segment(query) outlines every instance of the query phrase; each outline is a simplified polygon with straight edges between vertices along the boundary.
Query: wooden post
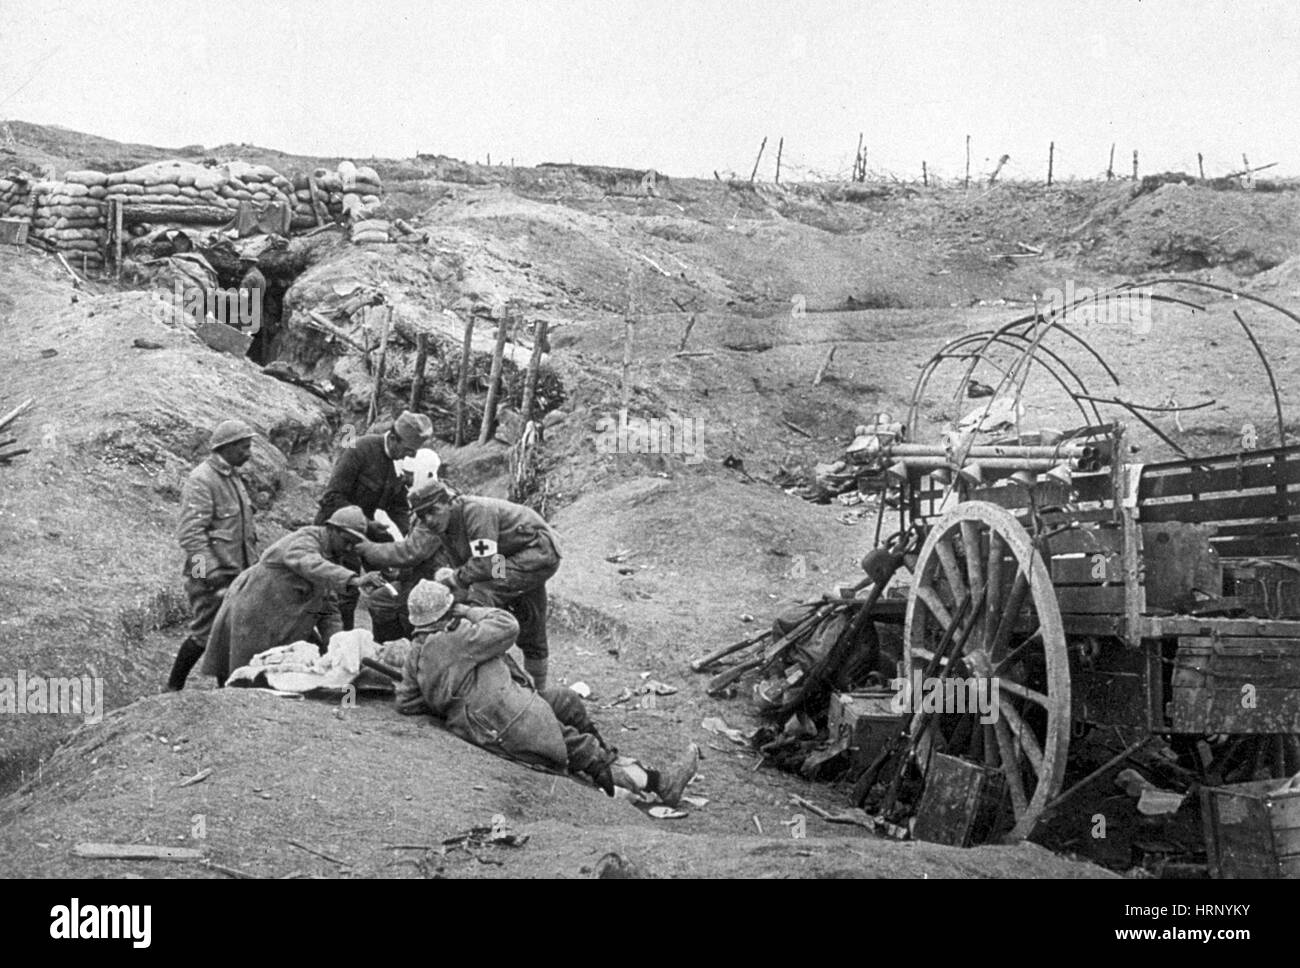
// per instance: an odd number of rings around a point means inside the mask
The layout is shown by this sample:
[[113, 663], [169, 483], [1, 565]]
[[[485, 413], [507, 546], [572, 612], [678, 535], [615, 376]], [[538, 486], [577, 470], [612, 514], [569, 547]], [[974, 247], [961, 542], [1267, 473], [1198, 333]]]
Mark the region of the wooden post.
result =
[[1253, 188], [1253, 177], [1247, 155], [1243, 152], [1242, 156], [1243, 164], [1243, 170], [1242, 183], [1245, 188]]
[[779, 140], [776, 164], [775, 183], [780, 184], [780, 172], [783, 149], [783, 136], [781, 136]]
[[478, 441], [481, 444], [485, 444], [491, 439], [494, 428], [496, 407], [499, 394], [499, 387], [503, 362], [504, 345], [507, 337], [510, 314], [508, 308], [503, 314], [498, 324], [496, 340], [494, 348], [486, 400]]
[[923, 160], [922, 164], [923, 180], [923, 185], [928, 188], [928, 176], [927, 163]]
[[627, 278], [627, 307], [625, 317], [624, 348], [620, 385], [621, 393], [621, 404], [625, 410], [628, 406], [631, 395], [630, 372], [634, 333], [633, 314], [635, 310], [635, 301], [633, 287], [633, 271], [629, 268]]
[[115, 260], [116, 279], [120, 280], [122, 271], [123, 247], [123, 218], [122, 203], [119, 199], [112, 201], [113, 213], [114, 254]]
[[761, 157], [765, 148], [767, 138], [765, 135], [760, 145], [760, 146], [749, 181], [752, 184], [755, 180]]
[[459, 447], [464, 445], [464, 432], [466, 399], [468, 387], [469, 371], [472, 348], [472, 337], [474, 326], [474, 318], [470, 315], [465, 324], [461, 361], [459, 375], [456, 410], [455, 446]]
[[1113, 179], [1114, 175], [1113, 165], [1114, 159], [1115, 145], [1113, 142], [1110, 151], [1106, 176], [1108, 181]]
[[1046, 183], [1049, 188], [1052, 184], [1053, 176], [1054, 150], [1054, 141], [1049, 142], [1049, 161], [1047, 173], [1047, 179]]
[[319, 195], [318, 186], [314, 175], [308, 174], [308, 180], [309, 192], [311, 199], [311, 203], [317, 226], [322, 226], [326, 224], [328, 219], [328, 210], [322, 202]]
[[1138, 159], [1138, 150], [1134, 148], [1132, 163], [1132, 180], [1136, 181], [1138, 177], [1138, 168], [1139, 164]]
[[533, 419], [532, 411], [534, 406], [536, 386], [539, 367], [549, 323], [545, 320], [538, 320], [535, 325], [534, 340], [525, 380], [525, 384], [521, 406], [521, 415], [525, 423]]
[[969, 190], [970, 180], [970, 137], [969, 133], [966, 137], [966, 154], [965, 171], [964, 188]]
[[863, 149], [863, 142], [864, 134], [860, 132], [859, 139], [856, 150], [852, 181], [856, 182], [864, 180]]
[[392, 311], [391, 307], [384, 307], [385, 313], [382, 327], [378, 358], [376, 363], [373, 392], [368, 417], [368, 424], [373, 424], [378, 417], [379, 401], [386, 362], [386, 355]]
[[836, 352], [836, 347], [833, 343], [824, 360], [817, 370], [812, 383], [813, 386], [818, 386], [823, 380]]
[[991, 188], [993, 186], [1001, 170], [1010, 157], [1008, 154], [1003, 154], [1000, 158], [994, 170], [990, 175], [988, 184]]
[[1205, 179], [1203, 164], [1203, 155], [1199, 151], [1197, 155], [1198, 159], [1198, 163], [1199, 177], [1203, 182]]
[[420, 333], [417, 337], [417, 352], [408, 409], [414, 412], [419, 412], [421, 399], [424, 387], [424, 380], [428, 349], [428, 333]]
[[679, 343], [678, 352], [680, 353], [685, 351], [688, 339], [692, 329], [696, 321], [696, 314], [691, 314], [686, 324], [683, 334]]

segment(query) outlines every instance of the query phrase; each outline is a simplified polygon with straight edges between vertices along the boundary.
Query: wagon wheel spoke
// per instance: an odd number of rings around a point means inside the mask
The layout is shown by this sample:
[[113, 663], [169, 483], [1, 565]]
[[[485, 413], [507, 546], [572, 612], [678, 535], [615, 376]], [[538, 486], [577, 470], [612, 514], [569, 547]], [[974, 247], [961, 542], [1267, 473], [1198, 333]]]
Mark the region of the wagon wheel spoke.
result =
[[974, 522], [961, 522], [961, 538], [966, 565], [966, 572], [969, 590], [980, 590], [984, 585], [984, 564], [982, 554], [980, 534], [978, 527]]
[[1011, 665], [1034, 643], [1041, 640], [1042, 630], [1041, 626], [1017, 646], [994, 663], [992, 669], [992, 674], [996, 676]]
[[954, 607], [970, 593], [964, 576], [963, 569], [958, 565], [952, 544], [946, 540], [942, 540], [935, 546], [935, 550], [943, 569], [944, 575], [953, 598]]
[[1015, 736], [1020, 746], [1034, 771], [1037, 777], [1041, 777], [1043, 766], [1043, 757], [1041, 749], [1031, 729], [1011, 706], [1005, 703], [1000, 703], [999, 712], [1001, 718], [1005, 718], [1010, 729]]
[[952, 623], [952, 616], [947, 608], [933, 589], [928, 587], [923, 587], [917, 590], [917, 596], [923, 602], [940, 625], [942, 630], [946, 632]]
[[1028, 802], [1018, 764], [1018, 758], [1015, 753], [1013, 739], [1005, 721], [999, 718], [993, 725], [1002, 768], [1007, 781], [1014, 811], [1018, 818], [1028, 809]]
[[995, 661], [999, 658], [999, 654], [1009, 640], [1015, 625], [1020, 615], [1029, 591], [1029, 581], [1023, 569], [1017, 573], [1013, 586], [988, 647], [989, 657]]
[[986, 570], [987, 590], [987, 605], [983, 622], [982, 640], [987, 646], [995, 633], [1001, 612], [1003, 590], [1002, 585], [1003, 562], [1007, 551], [1006, 544], [996, 531], [990, 531], [989, 536], [989, 555]]
[[1051, 709], [1051, 701], [1047, 695], [1008, 679], [998, 679], [999, 688], [1032, 702], [1046, 710]]

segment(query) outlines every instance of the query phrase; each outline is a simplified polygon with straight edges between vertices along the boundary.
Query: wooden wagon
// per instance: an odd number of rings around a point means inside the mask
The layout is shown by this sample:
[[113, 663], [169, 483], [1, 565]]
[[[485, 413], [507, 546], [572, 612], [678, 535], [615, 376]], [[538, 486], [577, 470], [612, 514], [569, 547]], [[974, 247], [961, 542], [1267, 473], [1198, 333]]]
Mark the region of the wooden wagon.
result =
[[[1079, 303], [954, 340], [925, 364], [905, 422], [882, 421], [855, 442], [864, 484], [898, 490], [900, 531], [914, 536], [903, 626], [902, 677], [914, 688], [937, 682], [949, 700], [937, 709], [910, 707], [904, 768], [925, 783], [938, 754], [983, 767], [1004, 782], [1011, 813], [1001, 830], [1010, 840], [1026, 837], [1062, 790], [1072, 738], [1099, 724], [1121, 725], [1166, 738], [1202, 776], [1221, 782], [1289, 776], [1300, 769], [1300, 446], [1288, 445], [1273, 373], [1250, 328], [1240, 321], [1261, 359], [1277, 407], [1277, 446], [1142, 463], [1110, 410], [1120, 410], [1181, 451], [1157, 423], [1176, 410], [1091, 391], [1056, 346], [1062, 341], [1114, 373], [1069, 323]], [[933, 445], [906, 441], [933, 373], [948, 362], [964, 368], [956, 399], [972, 404], [967, 389], [982, 366], [995, 366], [996, 390], [986, 399], [974, 399], [976, 424]], [[1017, 398], [1030, 366], [1039, 367], [1066, 392], [1081, 416], [1077, 429], [1030, 434], [1013, 427], [1000, 437], [977, 433], [980, 417]], [[1193, 305], [1180, 295], [1201, 282], [1156, 280], [1139, 284], [1154, 301]], [[973, 683], [994, 698], [991, 714], [955, 710], [952, 700], [975, 695]], [[1010, 366], [996, 363], [998, 348], [1014, 350]], [[1289, 311], [1258, 299], [1254, 302], [1299, 322]], [[1138, 291], [1125, 286], [1097, 298], [1113, 298]]]

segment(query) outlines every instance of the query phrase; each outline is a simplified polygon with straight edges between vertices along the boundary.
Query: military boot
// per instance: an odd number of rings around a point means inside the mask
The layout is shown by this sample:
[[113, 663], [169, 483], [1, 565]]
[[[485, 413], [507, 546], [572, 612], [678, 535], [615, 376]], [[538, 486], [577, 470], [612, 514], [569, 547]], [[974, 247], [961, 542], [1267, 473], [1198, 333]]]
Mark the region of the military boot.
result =
[[181, 691], [193, 667], [202, 656], [204, 652], [204, 648], [191, 640], [187, 639], [180, 648], [176, 657], [167, 682], [167, 690], [172, 691]]

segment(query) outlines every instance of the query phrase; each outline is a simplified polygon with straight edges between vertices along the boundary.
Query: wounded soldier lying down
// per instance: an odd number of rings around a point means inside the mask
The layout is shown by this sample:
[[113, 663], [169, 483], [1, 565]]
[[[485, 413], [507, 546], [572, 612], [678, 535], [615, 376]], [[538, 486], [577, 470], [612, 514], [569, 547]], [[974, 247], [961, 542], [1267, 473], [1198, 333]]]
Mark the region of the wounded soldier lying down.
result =
[[648, 768], [606, 746], [597, 733], [579, 696], [565, 686], [537, 691], [530, 677], [506, 654], [519, 631], [516, 619], [503, 609], [455, 605], [452, 593], [444, 584], [424, 580], [410, 592], [408, 610], [415, 633], [397, 692], [397, 708], [406, 715], [431, 712], [463, 739], [526, 763], [584, 774], [611, 797], [616, 786], [638, 793], [654, 793], [665, 803], [676, 806], [697, 768], [699, 749], [694, 743], [679, 761], [663, 771]]

